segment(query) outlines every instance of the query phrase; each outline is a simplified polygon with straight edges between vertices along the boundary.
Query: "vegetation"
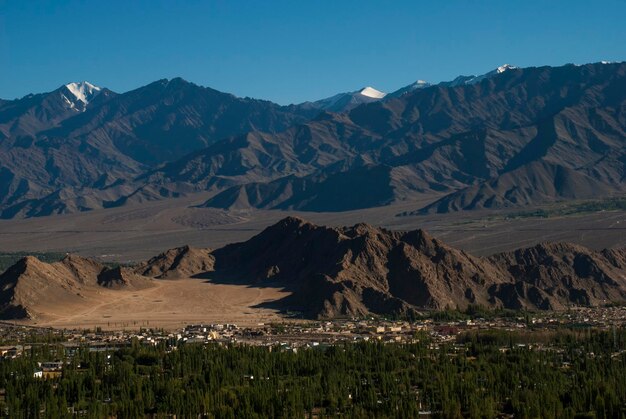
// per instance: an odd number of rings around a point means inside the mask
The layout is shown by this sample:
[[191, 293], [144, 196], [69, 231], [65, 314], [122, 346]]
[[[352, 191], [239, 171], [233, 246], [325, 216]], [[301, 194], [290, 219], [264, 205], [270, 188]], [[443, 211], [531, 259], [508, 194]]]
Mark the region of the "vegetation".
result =
[[[65, 417], [76, 411], [87, 417], [143, 417], [147, 415], [189, 417], [200, 415], [222, 418], [247, 417], [320, 417], [341, 415], [347, 417], [417, 417], [419, 413], [431, 412], [433, 417], [496, 417], [499, 413], [519, 417], [566, 417], [626, 418], [626, 331], [605, 332], [585, 331], [551, 334], [542, 348], [516, 344], [515, 333], [499, 331], [463, 335], [456, 344], [435, 345], [425, 334], [412, 344], [357, 343], [294, 351], [252, 346], [189, 345], [146, 347], [136, 342], [129, 348], [115, 352], [91, 352], [85, 347], [70, 356], [59, 345], [38, 345], [23, 357], [0, 362], [0, 388], [4, 389], [5, 397], [0, 403], [0, 412], [9, 417]], [[39, 379], [33, 377], [37, 361], [60, 359], [67, 363], [60, 377]]]
[[[494, 319], [528, 317], [531, 313], [536, 316], [542, 313], [538, 312], [529, 312], [521, 310], [516, 310], [486, 307], [478, 304], [469, 304], [466, 309], [453, 308], [446, 308], [442, 310], [435, 310], [425, 311], [418, 313], [410, 311], [405, 313], [397, 313], [378, 317], [384, 320], [395, 321], [403, 320], [406, 321], [422, 321], [426, 320], [443, 321], [456, 321], [482, 319]], [[375, 317], [373, 314], [368, 317]]]
[[607, 211], [626, 210], [626, 197], [615, 197], [606, 199], [570, 203], [553, 207], [538, 209], [530, 211], [523, 211], [507, 214], [506, 219], [525, 218], [544, 218], [591, 213], [601, 211]]

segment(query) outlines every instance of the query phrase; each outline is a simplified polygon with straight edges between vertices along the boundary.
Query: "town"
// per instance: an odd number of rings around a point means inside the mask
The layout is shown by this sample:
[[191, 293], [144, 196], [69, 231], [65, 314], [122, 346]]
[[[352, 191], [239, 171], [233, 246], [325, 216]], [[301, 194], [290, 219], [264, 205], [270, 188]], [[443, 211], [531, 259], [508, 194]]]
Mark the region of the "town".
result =
[[[449, 390], [468, 381], [469, 409], [488, 409], [487, 417], [533, 416], [526, 410], [536, 411], [548, 387], [553, 400], [577, 412], [589, 410], [588, 398], [576, 383], [579, 378], [596, 387], [595, 379], [611, 382], [593, 408], [609, 417], [626, 409], [621, 397], [626, 346], [626, 306], [595, 308], [577, 308], [561, 312], [484, 312], [477, 310], [432, 312], [419, 319], [352, 318], [329, 321], [292, 321], [243, 327], [232, 323], [190, 324], [178, 330], [151, 329], [123, 330], [42, 328], [4, 322], [0, 324], [0, 416], [14, 417], [24, 410], [52, 416], [59, 414], [135, 417], [156, 412], [181, 415], [227, 409], [227, 417], [247, 416], [248, 409], [263, 409], [271, 417], [273, 407], [254, 404], [256, 395], [268, 393], [280, 411], [293, 409], [313, 417], [363, 407], [378, 412], [397, 411], [399, 417], [452, 417], [459, 403]], [[483, 393], [502, 381], [518, 383], [500, 398], [483, 398]], [[231, 406], [221, 397], [233, 389], [254, 398], [247, 403]], [[44, 400], [37, 398], [35, 389], [53, 389]], [[603, 375], [584, 375], [585, 368], [604, 369]], [[182, 391], [192, 382], [203, 391]], [[134, 399], [132, 391], [141, 391], [143, 396]], [[330, 386], [324, 392], [314, 391], [325, 385]], [[298, 396], [281, 397], [294, 390]], [[573, 391], [572, 402], [563, 397]], [[529, 393], [536, 404], [528, 406]], [[456, 371], [449, 377], [443, 371]]]
[[455, 342], [460, 335], [480, 331], [497, 330], [507, 332], [524, 332], [529, 342], [533, 342], [533, 334], [560, 329], [583, 329], [614, 330], [626, 327], [626, 305], [590, 308], [576, 308], [563, 312], [508, 312], [483, 317], [478, 313], [473, 315], [457, 312], [435, 312], [427, 318], [420, 320], [390, 320], [376, 317], [328, 320], [324, 321], [291, 321], [242, 327], [232, 323], [210, 324], [190, 324], [180, 330], [170, 331], [159, 329], [142, 328], [138, 330], [68, 329], [43, 328], [8, 322], [0, 322], [0, 358], [15, 358], [21, 356], [35, 345], [56, 344], [64, 348], [67, 354], [71, 354], [79, 348], [87, 348], [91, 351], [112, 351], [129, 346], [134, 342], [146, 346], [155, 346], [162, 344], [169, 348], [184, 344], [211, 344], [228, 345], [237, 344], [259, 346], [295, 351], [301, 348], [324, 347], [340, 343], [378, 341], [389, 343], [415, 343], [421, 336], [428, 335], [434, 343]]

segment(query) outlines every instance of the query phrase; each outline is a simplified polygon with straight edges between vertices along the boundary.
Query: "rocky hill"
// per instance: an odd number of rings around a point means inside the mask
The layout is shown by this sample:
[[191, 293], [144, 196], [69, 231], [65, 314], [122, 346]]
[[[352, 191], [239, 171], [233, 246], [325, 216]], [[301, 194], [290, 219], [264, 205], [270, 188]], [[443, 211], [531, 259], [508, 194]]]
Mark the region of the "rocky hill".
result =
[[470, 304], [478, 304], [486, 307], [523, 308], [539, 310], [562, 309], [572, 305], [600, 305], [612, 301], [626, 301], [626, 250], [591, 251], [582, 247], [562, 243], [544, 244], [510, 253], [498, 254], [488, 258], [478, 258], [448, 246], [421, 230], [406, 232], [389, 231], [364, 224], [341, 228], [317, 226], [297, 218], [287, 218], [244, 243], [230, 245], [213, 252], [217, 277], [228, 277], [255, 284], [282, 283], [294, 294], [283, 302], [287, 308], [304, 310], [312, 316], [363, 315], [369, 313], [403, 313], [426, 309], [463, 308]]
[[39, 305], [52, 298], [70, 302], [81, 298], [81, 292], [96, 287], [119, 289], [139, 289], [150, 286], [152, 279], [200, 278], [218, 283], [246, 285], [250, 287], [280, 287], [291, 293], [281, 300], [262, 303], [263, 307], [303, 312], [309, 318], [327, 318], [376, 314], [409, 315], [420, 311], [467, 307], [471, 304], [492, 308], [543, 310], [562, 310], [572, 306], [596, 306], [614, 302], [626, 302], [626, 249], [615, 249], [598, 252], [566, 243], [545, 243], [511, 252], [496, 254], [486, 258], [476, 257], [451, 247], [422, 231], [390, 231], [365, 224], [336, 228], [315, 225], [299, 218], [287, 217], [245, 242], [232, 244], [213, 251], [183, 247], [170, 250], [133, 268], [105, 268], [97, 262], [72, 256], [53, 264], [43, 263], [32, 257], [24, 258], [0, 276], [0, 316], [7, 318], [33, 317]]
[[47, 304], [51, 301], [61, 301], [68, 305], [83, 300], [83, 292], [87, 290], [102, 287], [118, 289], [142, 289], [150, 286], [150, 278], [141, 277], [128, 269], [120, 267], [110, 269], [95, 261], [73, 255], [69, 255], [62, 260], [54, 263], [45, 263], [31, 256], [23, 258], [0, 275], [0, 318], [5, 319], [36, 318], [39, 306]]
[[270, 227], [245, 243], [230, 245], [215, 251], [215, 271], [221, 275], [254, 283], [277, 282], [285, 285], [294, 294], [282, 303], [291, 308], [303, 310], [312, 316], [331, 317], [342, 315], [364, 315], [368, 313], [404, 313], [416, 309], [436, 309], [466, 305], [469, 300], [488, 305], [488, 296], [482, 284], [499, 282], [498, 269], [488, 263], [447, 246], [420, 230], [411, 232], [393, 232], [363, 224], [342, 228], [333, 228], [317, 226], [300, 219], [290, 217]]
[[603, 250], [602, 252], [594, 252], [581, 246], [565, 243], [542, 243], [532, 247], [491, 256], [488, 261], [508, 272], [513, 282], [492, 286], [489, 293], [502, 301], [505, 306], [515, 308], [563, 309], [571, 305], [596, 306], [616, 301], [620, 302], [626, 300], [626, 249]]
[[159, 279], [166, 279], [189, 278], [202, 273], [213, 270], [214, 264], [214, 258], [209, 249], [198, 249], [187, 246], [168, 250], [135, 267], [134, 271], [138, 274]]

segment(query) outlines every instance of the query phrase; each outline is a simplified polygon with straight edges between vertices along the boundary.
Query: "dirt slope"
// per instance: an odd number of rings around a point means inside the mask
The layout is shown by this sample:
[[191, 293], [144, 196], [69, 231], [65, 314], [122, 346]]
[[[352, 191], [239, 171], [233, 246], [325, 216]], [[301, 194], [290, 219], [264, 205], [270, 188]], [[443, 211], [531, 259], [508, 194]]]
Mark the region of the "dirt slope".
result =
[[162, 279], [189, 278], [204, 272], [213, 270], [214, 257], [211, 254], [210, 249], [200, 249], [187, 246], [177, 248], [168, 250], [135, 267], [135, 272], [144, 276]]
[[[249, 290], [281, 289], [280, 298], [260, 301], [253, 309], [290, 310], [299, 311], [312, 318], [331, 318], [339, 316], [361, 316], [371, 314], [410, 314], [429, 309], [463, 308], [473, 304], [496, 308], [543, 310], [561, 310], [571, 306], [593, 306], [626, 301], [626, 249], [612, 249], [599, 252], [568, 243], [546, 243], [486, 257], [476, 257], [447, 245], [422, 230], [406, 231], [391, 231], [361, 223], [350, 227], [334, 228], [316, 225], [299, 218], [287, 217], [246, 241], [229, 245], [213, 251], [185, 246], [167, 251], [133, 268], [121, 267], [110, 269], [90, 260], [70, 255], [58, 263], [46, 264], [32, 257], [22, 259], [0, 276], [0, 316], [4, 318], [35, 318], [45, 304], [97, 303], [98, 293], [92, 290], [132, 290], [132, 295], [120, 294], [132, 300], [145, 288], [171, 282], [151, 279], [197, 278], [198, 283], [227, 287], [244, 287]], [[181, 287], [189, 286], [189, 281], [181, 281]]]
[[83, 302], [85, 291], [103, 287], [119, 289], [142, 289], [150, 286], [150, 279], [137, 275], [126, 268], [119, 268], [109, 269], [98, 262], [73, 255], [69, 255], [62, 260], [54, 263], [45, 263], [32, 256], [23, 258], [11, 267], [0, 276], [0, 318], [36, 318], [39, 307], [46, 304], [53, 303], [71, 304]]

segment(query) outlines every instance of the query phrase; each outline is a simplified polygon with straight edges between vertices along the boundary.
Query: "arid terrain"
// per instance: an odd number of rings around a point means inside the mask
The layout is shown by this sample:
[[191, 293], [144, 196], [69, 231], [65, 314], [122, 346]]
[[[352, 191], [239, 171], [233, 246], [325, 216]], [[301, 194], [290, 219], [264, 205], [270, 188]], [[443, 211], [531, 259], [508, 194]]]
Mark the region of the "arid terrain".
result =
[[508, 63], [481, 75], [462, 76], [433, 84], [421, 80], [387, 94], [370, 87], [318, 100], [283, 106], [269, 101], [238, 97], [177, 78], [161, 80], [121, 93], [86, 82], [71, 82], [51, 91], [0, 101], [0, 253], [14, 265], [1, 275], [0, 313], [4, 319], [28, 318], [31, 323], [61, 326], [94, 325], [113, 327], [178, 324], [199, 321], [256, 323], [279, 318], [281, 311], [295, 311], [310, 319], [377, 314], [412, 316], [421, 311], [476, 305], [497, 309], [561, 310], [574, 305], [593, 307], [626, 299], [626, 280], [625, 109], [626, 63], [603, 61], [589, 64], [519, 68]]
[[259, 304], [285, 297], [288, 293], [279, 288], [267, 287], [262, 288], [231, 284], [215, 284], [199, 279], [181, 279], [174, 281], [155, 281], [152, 288], [141, 290], [115, 290], [101, 289], [88, 291], [84, 296], [83, 302], [68, 304], [58, 301], [50, 301], [39, 306], [40, 311], [36, 320], [26, 322], [26, 324], [59, 328], [93, 328], [98, 327], [107, 330], [137, 329], [141, 327], [164, 328], [169, 330], [178, 329], [188, 324], [203, 323], [231, 323], [250, 326], [283, 320], [276, 310], [254, 307]]
[[248, 325], [276, 321], [294, 316], [307, 319], [330, 319], [376, 315], [415, 317], [426, 311], [480, 306], [484, 308], [540, 311], [563, 310], [573, 307], [597, 307], [626, 301], [626, 249], [618, 247], [599, 251], [575, 244], [555, 241], [544, 242], [510, 251], [493, 252], [488, 256], [476, 256], [448, 244], [423, 229], [392, 230], [364, 223], [341, 227], [319, 225], [291, 215], [282, 219], [246, 240], [211, 249], [186, 245], [170, 249], [136, 263], [122, 266], [70, 254], [57, 261], [46, 262], [32, 256], [23, 257], [0, 275], [0, 317], [5, 320], [16, 320], [38, 326], [127, 328], [132, 327], [179, 327], [184, 324], [216, 322]]
[[147, 203], [141, 205], [71, 214], [18, 220], [0, 220], [0, 252], [26, 251], [31, 252], [70, 252], [107, 261], [132, 262], [148, 258], [166, 249], [186, 245], [215, 248], [234, 242], [246, 240], [269, 225], [288, 215], [298, 215], [319, 224], [338, 226], [364, 222], [395, 230], [425, 229], [448, 243], [477, 255], [484, 255], [531, 245], [544, 241], [565, 241], [580, 244], [593, 249], [626, 247], [626, 211], [603, 211], [545, 218], [534, 217], [506, 219], [506, 211], [471, 211], [459, 213], [401, 217], [395, 215], [431, 201], [414, 201], [371, 209], [333, 213], [252, 210], [224, 211], [216, 209], [191, 207], [205, 200], [206, 194], [197, 194], [190, 197]]
[[127, 206], [202, 193], [210, 194], [195, 204], [206, 208], [240, 210], [287, 210], [329, 212], [350, 211], [421, 200], [402, 211], [410, 213], [451, 213], [468, 210], [524, 208], [567, 200], [602, 199], [624, 194], [624, 90], [626, 82], [626, 63], [599, 62], [590, 64], [520, 68], [506, 64], [480, 76], [462, 77], [446, 82], [405, 86], [396, 94], [369, 96], [373, 89], [330, 97], [337, 107], [323, 100], [283, 106], [266, 101], [236, 97], [177, 78], [160, 80], [121, 94], [86, 82], [65, 84], [54, 91], [0, 102], [0, 219], [19, 219]]

